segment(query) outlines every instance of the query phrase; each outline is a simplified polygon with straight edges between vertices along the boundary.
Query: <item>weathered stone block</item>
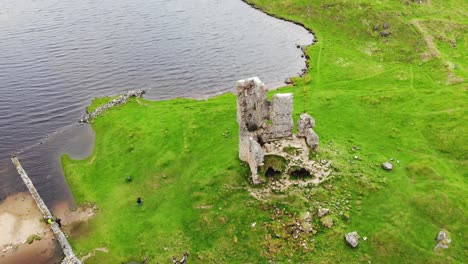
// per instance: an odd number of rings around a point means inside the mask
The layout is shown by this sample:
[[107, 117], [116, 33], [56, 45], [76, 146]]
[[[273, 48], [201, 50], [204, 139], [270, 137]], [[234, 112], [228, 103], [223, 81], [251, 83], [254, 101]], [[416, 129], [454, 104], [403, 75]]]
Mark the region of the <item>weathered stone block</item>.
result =
[[316, 151], [318, 150], [319, 141], [319, 137], [318, 136], [312, 128], [309, 128], [305, 130], [305, 136], [307, 145], [313, 150]]
[[270, 116], [271, 124], [268, 128], [268, 138], [272, 140], [288, 137], [292, 137], [293, 123], [292, 115], [293, 109], [293, 96], [290, 92], [286, 94], [278, 94], [274, 95], [272, 101], [270, 109]]
[[309, 128], [314, 128], [315, 126], [315, 121], [309, 114], [305, 113], [301, 114], [297, 124], [298, 133], [297, 134], [298, 137], [305, 137], [305, 131]]

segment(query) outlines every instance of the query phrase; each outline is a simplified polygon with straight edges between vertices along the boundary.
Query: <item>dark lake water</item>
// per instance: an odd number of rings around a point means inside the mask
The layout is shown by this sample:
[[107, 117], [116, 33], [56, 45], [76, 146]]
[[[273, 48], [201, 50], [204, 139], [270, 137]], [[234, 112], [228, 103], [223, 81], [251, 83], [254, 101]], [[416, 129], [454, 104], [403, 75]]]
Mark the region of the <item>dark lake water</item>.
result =
[[53, 206], [56, 201], [70, 198], [69, 190], [64, 183], [58, 159], [60, 153], [72, 153], [76, 158], [84, 157], [90, 153], [94, 137], [93, 131], [87, 126], [78, 127], [73, 125], [84, 113], [86, 107], [94, 97], [116, 94], [127, 89], [149, 89], [147, 98], [160, 100], [178, 97], [202, 97], [233, 90], [236, 80], [258, 75], [266, 84], [278, 84], [288, 77], [296, 75], [305, 67], [305, 62], [295, 44], [305, 45], [312, 43], [313, 36], [304, 29], [291, 23], [272, 18], [238, 0], [80, 0], [0, 0], [0, 199], [19, 190], [25, 190], [19, 177], [9, 161], [9, 156], [18, 152], [24, 166], [48, 204]]

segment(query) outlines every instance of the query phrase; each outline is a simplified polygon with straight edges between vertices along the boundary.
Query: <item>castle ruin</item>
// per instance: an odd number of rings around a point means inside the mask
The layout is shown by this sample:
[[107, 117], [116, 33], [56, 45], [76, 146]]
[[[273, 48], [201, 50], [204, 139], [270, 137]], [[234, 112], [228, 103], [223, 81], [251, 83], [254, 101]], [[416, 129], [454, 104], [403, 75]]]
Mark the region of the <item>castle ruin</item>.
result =
[[309, 159], [310, 150], [318, 151], [319, 136], [314, 132], [315, 121], [311, 116], [305, 113], [301, 114], [297, 124], [298, 134], [293, 134], [294, 123], [292, 118], [293, 110], [293, 93], [273, 94], [272, 101], [268, 101], [266, 90], [263, 83], [256, 77], [244, 80], [237, 81], [237, 119], [239, 126], [239, 158], [248, 164], [252, 174], [251, 179], [254, 184], [263, 183], [265, 178], [276, 175], [284, 175], [310, 178], [309, 182], [317, 184], [325, 179], [329, 175], [328, 166]]

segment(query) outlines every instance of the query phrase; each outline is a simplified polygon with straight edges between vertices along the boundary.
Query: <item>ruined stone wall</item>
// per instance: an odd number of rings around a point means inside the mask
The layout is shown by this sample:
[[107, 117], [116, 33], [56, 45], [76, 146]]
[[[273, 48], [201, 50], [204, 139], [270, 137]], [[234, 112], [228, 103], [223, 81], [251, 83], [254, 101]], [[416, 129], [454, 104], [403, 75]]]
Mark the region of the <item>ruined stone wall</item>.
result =
[[127, 103], [128, 99], [132, 97], [141, 97], [145, 94], [145, 90], [132, 90], [126, 92], [118, 97], [107, 103], [101, 106], [92, 112], [82, 117], [79, 121], [79, 123], [88, 123], [93, 119], [100, 115], [101, 114], [106, 110], [118, 105], [122, 105], [126, 103]]
[[264, 141], [267, 142], [275, 140], [292, 136], [293, 127], [294, 125], [292, 116], [293, 110], [293, 96], [291, 92], [286, 94], [275, 94], [272, 99], [269, 118], [272, 124], [269, 124], [266, 132]]
[[[44, 219], [54, 218], [52, 214], [40, 196], [32, 182], [20, 163], [17, 157], [12, 157], [12, 161], [26, 186], [31, 194], [37, 205], [40, 211], [42, 212]], [[51, 225], [51, 228], [61, 247], [65, 256], [61, 263], [64, 264], [81, 264], [81, 262], [76, 256], [73, 251], [64, 234], [59, 227], [57, 223], [53, 222]]]
[[[237, 119], [239, 126], [239, 158], [248, 164], [252, 173], [252, 181], [256, 184], [261, 182], [258, 172], [258, 168], [264, 165], [264, 157], [267, 150], [265, 148], [275, 142], [287, 140], [294, 138], [293, 131], [294, 124], [292, 116], [293, 112], [293, 93], [279, 94], [275, 94], [269, 103], [267, 96], [267, 91], [264, 87], [264, 84], [256, 77], [237, 82]], [[298, 139], [314, 150], [318, 150], [318, 136], [313, 129], [315, 122], [311, 116], [307, 114], [302, 114], [298, 123]], [[308, 149], [303, 149], [302, 153], [308, 153]], [[305, 159], [302, 164], [308, 163]], [[308, 160], [308, 155], [304, 158]]]
[[237, 119], [239, 126], [239, 158], [247, 163], [250, 156], [250, 138], [252, 137], [256, 140], [258, 136], [258, 131], [260, 131], [266, 127], [266, 123], [268, 119], [269, 105], [267, 98], [267, 92], [262, 82], [256, 77], [244, 80], [237, 81]]

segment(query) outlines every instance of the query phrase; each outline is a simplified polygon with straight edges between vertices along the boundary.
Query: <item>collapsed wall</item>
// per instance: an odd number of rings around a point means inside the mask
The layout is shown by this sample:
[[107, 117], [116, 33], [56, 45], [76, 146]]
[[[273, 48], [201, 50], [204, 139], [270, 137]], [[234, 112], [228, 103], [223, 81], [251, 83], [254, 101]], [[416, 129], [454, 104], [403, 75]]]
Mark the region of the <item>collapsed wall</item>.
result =
[[[301, 166], [311, 173], [317, 172], [311, 164], [314, 162], [308, 160], [309, 148], [314, 151], [318, 150], [319, 138], [313, 129], [315, 125], [315, 120], [309, 115], [305, 113], [301, 115], [298, 124], [298, 134], [294, 136], [293, 131], [294, 125], [292, 116], [293, 112], [293, 97], [292, 93], [277, 94], [273, 95], [272, 100], [268, 102], [267, 91], [258, 77], [254, 77], [248, 79], [237, 81], [237, 119], [239, 126], [239, 158], [243, 161], [249, 164], [252, 175], [252, 180], [255, 185], [263, 182], [261, 175], [259, 175], [259, 170], [264, 164], [265, 156], [272, 154], [286, 159], [287, 163], [284, 168], [289, 168]], [[293, 156], [289, 153], [276, 149], [272, 145], [286, 149], [290, 148], [297, 149], [297, 157]], [[320, 174], [322, 179], [326, 173], [314, 173]]]

